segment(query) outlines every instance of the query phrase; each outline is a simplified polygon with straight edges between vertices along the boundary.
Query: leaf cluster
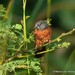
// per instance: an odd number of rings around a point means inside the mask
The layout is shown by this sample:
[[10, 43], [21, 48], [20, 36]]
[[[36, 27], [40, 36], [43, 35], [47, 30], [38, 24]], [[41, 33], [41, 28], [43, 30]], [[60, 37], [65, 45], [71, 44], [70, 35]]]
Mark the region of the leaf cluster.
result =
[[40, 75], [42, 72], [40, 65], [39, 61], [38, 63], [39, 60], [33, 57], [28, 59], [31, 60], [28, 62], [30, 62], [28, 67], [28, 63], [27, 58], [14, 60], [15, 61], [11, 61], [7, 63], [4, 63], [4, 64], [0, 66], [0, 70], [4, 71], [2, 72], [8, 72], [6, 71], [13, 72], [15, 73], [16, 72], [15, 69], [17, 68], [21, 68], [25, 69], [25, 70], [29, 68], [31, 70], [32, 70], [38, 74], [36, 75]]
[[0, 18], [3, 18], [5, 15], [5, 11], [6, 13], [5, 9], [1, 3], [0, 5]]

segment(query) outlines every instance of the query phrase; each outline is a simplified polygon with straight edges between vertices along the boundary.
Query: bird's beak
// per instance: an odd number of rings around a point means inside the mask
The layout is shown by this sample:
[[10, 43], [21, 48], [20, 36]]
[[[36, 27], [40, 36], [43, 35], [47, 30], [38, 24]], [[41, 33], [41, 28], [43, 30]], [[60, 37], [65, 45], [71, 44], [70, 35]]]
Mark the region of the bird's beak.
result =
[[34, 29], [35, 29], [39, 26], [35, 25]]

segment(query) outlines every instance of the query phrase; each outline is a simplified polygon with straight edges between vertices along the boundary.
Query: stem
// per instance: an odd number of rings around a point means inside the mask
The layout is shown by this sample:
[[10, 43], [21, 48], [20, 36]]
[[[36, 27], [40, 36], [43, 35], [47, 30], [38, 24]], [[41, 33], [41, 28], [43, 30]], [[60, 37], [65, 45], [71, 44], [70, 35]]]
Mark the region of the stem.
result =
[[24, 65], [18, 65], [14, 67], [17, 68], [22, 68], [26, 69], [31, 68], [31, 67]]
[[26, 28], [26, 17], [25, 13], [26, 7], [26, 0], [23, 0], [23, 24], [24, 30], [23, 28], [24, 38], [25, 43], [27, 39]]
[[51, 4], [51, 0], [47, 0], [47, 20], [51, 19], [50, 18], [50, 10], [51, 12], [50, 8]]
[[[27, 53], [27, 58], [28, 66], [29, 67], [29, 62], [30, 64], [28, 57], [29, 57]], [[30, 70], [28, 67], [28, 75], [30, 75]]]
[[[25, 12], [26, 8], [26, 1], [28, 0], [23, 0], [23, 18], [24, 28], [23, 32], [24, 30], [24, 40], [26, 44], [26, 50], [27, 48], [27, 40], [26, 27], [26, 15], [25, 14], [26, 10]], [[28, 54], [27, 57], [28, 66], [29, 67], [29, 63]], [[30, 70], [28, 67], [28, 74], [29, 75], [30, 75]]]

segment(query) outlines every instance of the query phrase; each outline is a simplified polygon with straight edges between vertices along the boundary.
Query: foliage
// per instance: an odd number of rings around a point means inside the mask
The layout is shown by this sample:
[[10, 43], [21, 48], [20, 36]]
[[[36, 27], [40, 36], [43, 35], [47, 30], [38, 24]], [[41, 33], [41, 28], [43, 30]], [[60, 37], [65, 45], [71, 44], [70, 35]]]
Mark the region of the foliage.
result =
[[4, 7], [2, 6], [4, 5], [0, 5], [0, 17], [4, 17], [5, 15], [4, 16], [5, 12], [6, 12]]
[[[16, 73], [16, 68], [24, 68], [22, 69], [28, 70], [28, 75], [29, 73], [30, 75], [29, 70], [30, 71], [34, 70], [32, 71], [36, 72], [37, 75], [42, 75], [42, 70], [40, 66], [41, 66], [40, 64], [40, 60], [34, 57], [35, 53], [34, 55], [34, 49], [36, 48], [32, 47], [30, 50], [28, 47], [29, 43], [31, 46], [33, 41], [34, 44], [34, 37], [33, 33], [29, 34], [29, 36], [27, 39], [26, 25], [25, 27], [26, 23], [26, 19], [25, 16], [26, 18], [25, 11], [25, 5], [24, 3], [24, 7], [23, 22], [25, 24], [21, 25], [22, 24], [9, 25], [8, 21], [3, 19], [3, 18], [0, 19], [0, 75], [7, 75], [5, 74], [9, 71], [10, 72], [14, 71], [12, 72]], [[67, 47], [71, 44], [68, 42], [61, 42], [62, 40], [61, 38], [67, 35], [72, 34], [75, 30], [75, 29], [72, 30], [66, 33], [62, 34], [50, 42], [55, 44], [50, 48], [47, 48], [47, 50], [39, 53], [38, 54], [46, 53], [54, 50], [57, 48], [60, 48], [64, 47], [69, 48]], [[2, 17], [4, 16], [5, 8], [4, 9], [2, 5], [1, 4], [0, 9], [2, 9], [0, 12], [0, 17]], [[50, 21], [51, 20], [47, 19], [47, 22], [50, 26]], [[43, 45], [48, 46], [49, 46], [49, 43], [47, 43]], [[29, 18], [29, 16], [26, 17]], [[57, 42], [56, 44], [54, 43]]]
[[[11, 71], [15, 72], [15, 69], [18, 68], [22, 68], [26, 69], [30, 68], [30, 70], [32, 70], [37, 73], [37, 75], [40, 75], [41, 73], [42, 71], [39, 65], [41, 64], [38, 62], [39, 60], [33, 57], [28, 59], [30, 59], [30, 63], [28, 67], [28, 63], [27, 58], [21, 59], [19, 61], [19, 59], [12, 61], [11, 61], [0, 66], [0, 69], [4, 71], [5, 73], [6, 71], [13, 72]], [[39, 72], [40, 74], [38, 74]]]
[[[34, 56], [27, 58], [28, 57], [24, 58], [20, 59], [16, 57], [22, 55], [28, 56], [27, 55], [27, 53], [23, 53], [23, 52], [25, 49], [23, 45], [24, 45], [23, 36], [23, 34], [22, 25], [18, 24], [10, 26], [12, 25], [9, 25], [9, 23], [7, 21], [3, 20], [3, 17], [0, 21], [0, 41], [1, 39], [0, 44], [1, 44], [0, 47], [0, 65], [1, 63], [0, 68], [0, 75], [6, 75], [7, 71], [12, 72], [13, 71], [14, 73], [16, 68], [21, 68], [28, 69], [28, 67], [31, 71], [32, 70], [38, 74], [36, 75], [41, 75], [42, 71], [41, 69], [39, 60], [33, 57]], [[8, 62], [7, 60], [11, 58], [11, 57], [15, 57], [14, 58], [12, 61]], [[32, 35], [33, 34], [30, 34], [29, 39], [30, 42], [33, 37], [32, 36]], [[28, 63], [28, 58], [29, 60], [30, 63]], [[29, 16], [26, 17], [29, 18]], [[14, 60], [15, 59], [17, 60]]]

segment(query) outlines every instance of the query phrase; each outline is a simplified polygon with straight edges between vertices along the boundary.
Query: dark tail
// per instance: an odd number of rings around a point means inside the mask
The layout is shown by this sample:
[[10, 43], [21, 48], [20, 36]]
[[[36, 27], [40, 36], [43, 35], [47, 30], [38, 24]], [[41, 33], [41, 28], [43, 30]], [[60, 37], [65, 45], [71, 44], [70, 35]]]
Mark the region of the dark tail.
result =
[[42, 58], [40, 57], [44, 56], [45, 53], [40, 54], [36, 54], [42, 52], [46, 50], [46, 47], [44, 46], [40, 48], [37, 48], [35, 51], [35, 57], [38, 58]]

